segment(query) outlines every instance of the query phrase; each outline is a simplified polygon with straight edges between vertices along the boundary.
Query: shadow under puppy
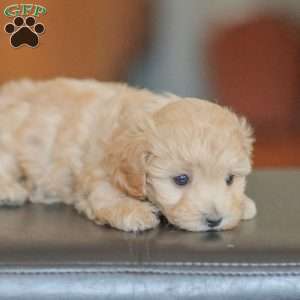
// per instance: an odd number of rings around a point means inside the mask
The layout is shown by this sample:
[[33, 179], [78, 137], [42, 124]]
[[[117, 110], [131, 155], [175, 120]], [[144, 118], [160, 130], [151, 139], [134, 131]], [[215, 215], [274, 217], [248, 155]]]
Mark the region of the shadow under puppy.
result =
[[161, 95], [115, 83], [103, 83], [91, 80], [59, 79], [44, 81], [25, 80], [7, 83], [0, 88], [0, 200], [2, 204], [21, 205], [26, 201], [44, 203], [62, 202], [73, 205], [77, 210], [96, 222], [127, 231], [138, 231], [155, 227], [159, 222], [157, 215], [158, 210], [173, 224], [181, 228], [193, 231], [222, 230], [234, 228], [241, 220], [253, 218], [256, 213], [255, 203], [244, 194], [246, 177], [251, 172], [252, 132], [244, 118], [240, 118], [227, 109], [207, 101], [170, 95]]

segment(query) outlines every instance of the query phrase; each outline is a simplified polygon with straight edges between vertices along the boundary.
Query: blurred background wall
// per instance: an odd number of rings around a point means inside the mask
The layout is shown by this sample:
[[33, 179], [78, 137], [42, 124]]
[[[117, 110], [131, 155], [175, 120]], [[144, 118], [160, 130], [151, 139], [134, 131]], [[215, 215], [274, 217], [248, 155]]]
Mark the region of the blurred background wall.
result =
[[[168, 91], [184, 96], [191, 96], [209, 99], [231, 107], [238, 113], [246, 115], [255, 129], [257, 142], [255, 147], [254, 160], [256, 167], [291, 167], [300, 166], [300, 28], [300, 0], [294, 0], [149, 0], [41, 0], [16, 2], [45, 5], [48, 14], [35, 18], [45, 25], [46, 31], [40, 38], [39, 47], [32, 49], [25, 45], [15, 49], [10, 46], [8, 33], [0, 30], [0, 51], [1, 57], [0, 82], [25, 77], [41, 79], [59, 76], [86, 77], [109, 81], [113, 80], [126, 81], [136, 86], [149, 88], [158, 91]], [[13, 17], [7, 17], [2, 14], [0, 19], [2, 29], [6, 23], [13, 21]], [[16, 3], [10, 0], [4, 0], [0, 3], [2, 11], [8, 5]]]

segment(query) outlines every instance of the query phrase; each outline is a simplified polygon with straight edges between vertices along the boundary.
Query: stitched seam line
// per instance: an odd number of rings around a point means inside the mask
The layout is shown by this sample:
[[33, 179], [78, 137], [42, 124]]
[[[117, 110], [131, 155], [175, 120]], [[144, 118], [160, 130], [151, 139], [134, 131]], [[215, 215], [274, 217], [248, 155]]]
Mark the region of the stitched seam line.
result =
[[169, 267], [176, 266], [188, 266], [211, 267], [300, 267], [300, 263], [295, 262], [279, 263], [272, 262], [272, 263], [246, 263], [232, 262], [234, 263], [228, 262], [126, 262], [128, 261], [122, 262], [72, 262], [68, 263], [52, 262], [28, 263], [21, 262], [13, 263], [0, 263], [0, 267], [3, 266], [38, 266], [42, 265], [57, 266], [70, 266], [74, 267], [82, 265], [83, 266], [87, 265], [92, 266], [171, 266]]
[[135, 262], [123, 261], [125, 262], [119, 261], [121, 262], [69, 262], [71, 263], [49, 262], [38, 263], [32, 262], [27, 263], [25, 262], [20, 262], [6, 263], [0, 262], [0, 266], [19, 265], [24, 265], [37, 266], [41, 265], [76, 266], [85, 265], [100, 266], [151, 266], [183, 266], [216, 267], [300, 267], [300, 262], [294, 262], [278, 263], [274, 262], [268, 263], [257, 263], [235, 262], [175, 262], [177, 261], [171, 262]]
[[176, 275], [199, 276], [211, 276], [234, 277], [287, 277], [300, 277], [300, 272], [246, 272], [206, 272], [172, 271], [167, 271], [145, 270], [106, 270], [84, 271], [81, 270], [79, 271], [24, 271], [0, 272], [0, 276], [3, 275], [23, 275], [28, 276], [32, 275], [36, 276], [51, 275], [62, 275], [66, 276], [70, 275], [93, 274], [133, 274], [156, 275]]

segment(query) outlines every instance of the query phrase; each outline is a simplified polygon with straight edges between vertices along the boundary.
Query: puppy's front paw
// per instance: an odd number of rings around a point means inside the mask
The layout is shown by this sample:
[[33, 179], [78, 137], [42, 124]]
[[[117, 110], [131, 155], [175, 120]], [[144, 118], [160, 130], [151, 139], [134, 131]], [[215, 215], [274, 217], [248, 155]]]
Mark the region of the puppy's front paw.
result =
[[244, 220], [248, 220], [254, 218], [257, 212], [256, 207], [256, 205], [253, 200], [245, 196], [244, 201], [244, 209], [242, 219]]
[[13, 184], [1, 184], [0, 187], [0, 205], [19, 206], [23, 204], [28, 198], [28, 192], [20, 185], [16, 183], [11, 183]]
[[149, 229], [156, 227], [159, 223], [159, 221], [156, 215], [157, 211], [157, 209], [153, 206], [147, 203], [137, 203], [140, 205], [135, 205], [135, 206], [132, 211], [127, 214], [125, 213], [123, 216], [123, 218], [121, 226], [123, 230], [128, 231], [141, 231]]
[[[110, 208], [108, 209], [99, 211], [96, 215], [96, 222], [101, 224], [106, 223], [110, 224], [113, 227], [125, 231], [130, 231], [134, 232], [141, 231], [153, 228], [159, 224], [159, 220], [156, 215], [157, 209], [149, 203], [145, 202], [141, 202], [137, 200], [132, 200], [134, 201], [129, 201]], [[105, 220], [105, 222], [102, 221]]]

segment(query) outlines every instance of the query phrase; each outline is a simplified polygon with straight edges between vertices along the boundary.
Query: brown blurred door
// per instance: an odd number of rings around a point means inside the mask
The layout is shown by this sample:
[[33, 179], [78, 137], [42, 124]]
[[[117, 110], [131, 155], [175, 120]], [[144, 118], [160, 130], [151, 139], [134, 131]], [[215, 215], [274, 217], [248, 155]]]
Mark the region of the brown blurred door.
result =
[[236, 111], [247, 116], [255, 129], [257, 142], [255, 147], [254, 160], [256, 166], [266, 167], [273, 166], [300, 166], [300, 39], [300, 29], [283, 18], [274, 16], [257, 16], [243, 23], [219, 27], [215, 32], [209, 48], [209, 59], [213, 67], [213, 82], [220, 102], [232, 107]]

